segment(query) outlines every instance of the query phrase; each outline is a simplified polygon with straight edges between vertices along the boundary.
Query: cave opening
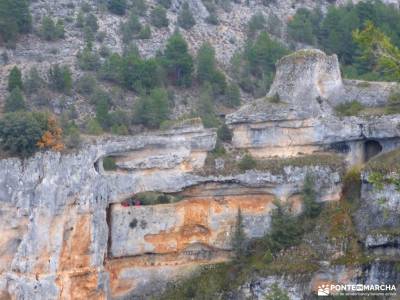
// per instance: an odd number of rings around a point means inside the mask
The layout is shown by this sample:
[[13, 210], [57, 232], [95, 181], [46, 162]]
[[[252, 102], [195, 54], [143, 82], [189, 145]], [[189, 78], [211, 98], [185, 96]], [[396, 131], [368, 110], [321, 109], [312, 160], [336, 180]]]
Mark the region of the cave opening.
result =
[[382, 152], [382, 146], [378, 141], [374, 140], [367, 140], [364, 144], [364, 161], [367, 162], [372, 158], [374, 157]]

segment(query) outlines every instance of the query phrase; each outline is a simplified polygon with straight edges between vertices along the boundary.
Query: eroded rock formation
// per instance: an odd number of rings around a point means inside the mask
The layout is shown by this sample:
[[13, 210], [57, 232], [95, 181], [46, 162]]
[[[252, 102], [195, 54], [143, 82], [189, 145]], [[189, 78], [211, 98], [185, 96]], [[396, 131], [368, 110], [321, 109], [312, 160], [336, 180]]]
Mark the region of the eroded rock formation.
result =
[[[239, 207], [243, 215], [244, 231], [249, 238], [261, 237], [268, 232], [275, 199], [289, 204], [294, 215], [302, 210], [302, 188], [306, 175], [314, 175], [318, 201], [338, 201], [341, 195], [344, 168], [314, 161], [300, 165], [285, 165], [277, 171], [267, 168], [222, 175], [217, 173], [205, 175], [201, 172], [207, 162], [207, 153], [214, 149], [216, 142], [216, 131], [193, 125], [147, 135], [123, 137], [105, 137], [86, 141], [80, 150], [67, 153], [43, 152], [23, 161], [14, 157], [0, 160], [0, 222], [2, 233], [0, 240], [0, 297], [7, 299], [119, 299], [126, 297], [145, 298], [160, 292], [168, 283], [190, 274], [201, 266], [230, 260], [232, 247], [232, 233], [235, 229]], [[352, 162], [394, 149], [399, 145], [399, 115], [368, 117], [336, 117], [334, 106], [357, 95], [362, 103], [372, 106], [386, 101], [392, 84], [371, 83], [365, 91], [366, 82], [342, 81], [336, 57], [314, 50], [307, 50], [285, 57], [279, 62], [277, 76], [267, 96], [243, 107], [226, 119], [234, 132], [233, 146], [237, 149], [246, 149], [260, 157], [284, 156], [303, 157], [314, 152], [337, 155], [344, 161]], [[306, 299], [321, 282], [341, 281], [352, 282], [373, 282], [378, 279], [398, 282], [399, 274], [390, 263], [398, 251], [398, 237], [395, 233], [387, 234], [384, 228], [399, 228], [399, 195], [394, 184], [389, 184], [385, 190], [375, 191], [365, 174], [361, 193], [362, 203], [355, 216], [355, 225], [367, 250], [378, 254], [384, 252], [389, 259], [389, 263], [376, 261], [363, 267], [351, 267], [343, 265], [330, 265], [330, 260], [343, 256], [341, 245], [328, 245], [320, 231], [313, 243], [325, 260], [319, 263], [319, 270], [300, 282], [296, 278], [260, 277], [239, 289], [238, 297], [262, 298], [273, 282], [289, 289], [292, 299]], [[125, 206], [124, 202], [139, 193], [148, 191], [171, 194], [179, 200], [173, 203], [144, 206]], [[115, 162], [115, 169], [105, 169], [102, 162], [111, 156]], [[387, 201], [381, 204], [383, 196]]]

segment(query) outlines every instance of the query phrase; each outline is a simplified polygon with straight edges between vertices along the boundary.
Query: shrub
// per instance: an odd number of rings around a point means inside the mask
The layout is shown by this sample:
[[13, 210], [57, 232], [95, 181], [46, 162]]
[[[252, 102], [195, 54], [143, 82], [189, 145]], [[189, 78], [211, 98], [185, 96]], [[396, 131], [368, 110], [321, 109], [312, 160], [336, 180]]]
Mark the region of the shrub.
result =
[[108, 2], [107, 6], [110, 12], [111, 12], [118, 15], [124, 15], [127, 5], [126, 0], [108, 0]]
[[278, 285], [275, 282], [271, 287], [269, 292], [266, 296], [265, 294], [265, 300], [290, 300], [289, 295], [288, 297], [287, 293], [280, 289]]
[[205, 19], [206, 22], [212, 25], [218, 25], [219, 23], [218, 17], [216, 13], [217, 12], [210, 12], [209, 16]]
[[392, 91], [388, 99], [388, 101], [385, 112], [388, 114], [396, 114], [400, 113], [400, 90], [394, 90], [396, 91]]
[[242, 158], [238, 164], [239, 169], [242, 171], [244, 171], [256, 168], [257, 163], [255, 159], [249, 154], [245, 154]]
[[42, 21], [42, 24], [40, 29], [40, 33], [41, 37], [48, 41], [54, 41], [58, 39], [64, 38], [64, 25], [62, 20], [57, 20], [56, 24], [53, 19], [47, 16], [45, 16]]
[[103, 132], [102, 128], [98, 121], [95, 119], [91, 119], [87, 122], [86, 126], [86, 130], [89, 135], [101, 135]]
[[142, 29], [142, 25], [139, 21], [139, 20], [138, 16], [134, 14], [130, 14], [129, 18], [128, 18], [127, 22], [121, 24], [120, 28], [122, 35], [122, 39], [125, 44], [127, 44], [136, 36], [140, 33]]
[[163, 7], [159, 6], [157, 6], [157, 7], [153, 9], [150, 16], [152, 25], [153, 25], [158, 28], [167, 27], [169, 23], [169, 22], [166, 15], [166, 11]]
[[151, 37], [151, 29], [149, 25], [145, 25], [141, 30], [139, 33], [138, 38], [141, 39], [150, 39]]
[[77, 80], [76, 84], [76, 88], [77, 92], [83, 95], [89, 95], [93, 94], [96, 89], [97, 85], [97, 82], [94, 76], [90, 75], [83, 75]]
[[188, 30], [193, 27], [196, 23], [192, 13], [187, 2], [185, 2], [182, 6], [182, 8], [178, 16], [178, 25], [186, 30]]
[[145, 14], [147, 10], [147, 6], [145, 0], [134, 0], [136, 1], [132, 1], [131, 6], [131, 12], [134, 14], [141, 16], [145, 16]]
[[105, 171], [113, 171], [117, 169], [117, 167], [116, 162], [114, 157], [112, 157], [108, 156], [110, 157], [105, 157], [103, 160], [103, 167]]
[[11, 91], [18, 87], [18, 88], [22, 90], [23, 89], [22, 76], [21, 72], [18, 68], [17, 66], [14, 66], [10, 72], [8, 78], [8, 91], [12, 92]]
[[157, 0], [158, 4], [159, 4], [165, 8], [165, 9], [169, 9], [170, 8], [172, 3], [171, 4], [171, 0]]
[[336, 112], [341, 116], [355, 116], [359, 114], [363, 109], [364, 108], [362, 104], [356, 100], [353, 100], [353, 101], [342, 104], [339, 105], [335, 107]]
[[50, 86], [53, 90], [67, 94], [69, 94], [71, 90], [72, 86], [72, 77], [71, 72], [68, 66], [60, 66], [58, 64], [51, 66], [48, 73], [49, 83]]
[[93, 71], [97, 70], [100, 66], [100, 58], [97, 52], [94, 51], [87, 46], [83, 51], [79, 51], [77, 55], [77, 59], [78, 65], [80, 69], [88, 71]]
[[64, 149], [63, 138], [62, 136], [63, 132], [61, 128], [59, 127], [55, 118], [51, 116], [50, 115], [47, 119], [47, 124], [45, 132], [43, 134], [40, 139], [37, 143], [37, 147], [40, 149], [50, 149], [56, 151], [61, 151]]
[[66, 147], [69, 148], [78, 148], [82, 142], [79, 129], [74, 123], [70, 124], [64, 129], [64, 142]]
[[231, 142], [232, 140], [232, 132], [226, 124], [224, 124], [218, 129], [217, 134], [219, 139], [225, 142]]
[[360, 199], [361, 193], [361, 178], [360, 169], [357, 167], [353, 167], [347, 172], [343, 180], [343, 189], [342, 194], [345, 199], [346, 200], [350, 203], [355, 203]]

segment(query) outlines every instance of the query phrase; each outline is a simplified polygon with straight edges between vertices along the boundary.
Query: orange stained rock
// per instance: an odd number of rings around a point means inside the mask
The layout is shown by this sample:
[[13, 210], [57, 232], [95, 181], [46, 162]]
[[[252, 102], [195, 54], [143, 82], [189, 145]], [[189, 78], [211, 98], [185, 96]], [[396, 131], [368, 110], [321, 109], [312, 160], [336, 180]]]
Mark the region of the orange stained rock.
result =
[[64, 235], [69, 237], [63, 241], [63, 246], [60, 257], [59, 271], [65, 271], [78, 268], [84, 268], [90, 266], [90, 245], [91, 241], [90, 230], [90, 215], [83, 215], [79, 216], [72, 229], [70, 228], [64, 228]]
[[92, 300], [105, 300], [106, 298], [105, 294], [103, 289], [97, 287], [99, 286], [98, 278], [98, 274], [96, 270], [89, 270], [84, 272], [66, 273], [62, 274], [56, 279], [57, 283], [60, 287], [60, 299], [71, 300], [79, 299]]
[[[193, 243], [202, 243], [207, 245], [211, 244], [210, 240], [214, 235], [214, 238], [220, 236], [217, 232], [211, 232], [209, 224], [210, 217], [223, 213], [228, 213], [235, 217], [240, 206], [243, 214], [255, 214], [268, 212], [274, 199], [273, 195], [263, 194], [258, 195], [237, 195], [221, 197], [203, 197], [179, 202], [176, 206], [177, 214], [183, 216], [182, 225], [173, 228], [167, 231], [162, 231], [156, 234], [148, 234], [143, 238], [148, 242], [154, 245], [156, 253], [168, 253], [185, 249], [189, 245]], [[233, 216], [232, 220], [220, 220], [226, 225], [233, 225], [236, 219]], [[226, 229], [225, 227], [220, 230]]]

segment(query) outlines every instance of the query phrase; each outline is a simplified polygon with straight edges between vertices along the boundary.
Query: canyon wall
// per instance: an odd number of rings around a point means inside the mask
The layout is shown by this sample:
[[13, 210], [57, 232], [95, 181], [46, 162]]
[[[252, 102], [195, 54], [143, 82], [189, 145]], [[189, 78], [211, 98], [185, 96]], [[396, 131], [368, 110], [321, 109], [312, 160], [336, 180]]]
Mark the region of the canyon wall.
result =
[[[216, 132], [195, 122], [166, 131], [134, 136], [120, 136], [88, 137], [80, 149], [63, 153], [41, 152], [28, 159], [8, 158], [0, 160], [0, 223], [3, 233], [0, 238], [0, 297], [6, 299], [145, 299], [158, 294], [171, 282], [177, 282], [197, 271], [232, 258], [232, 237], [240, 210], [243, 217], [243, 228], [247, 238], [259, 238], [269, 232], [275, 201], [286, 203], [294, 216], [303, 210], [302, 192], [305, 178], [311, 175], [314, 179], [317, 202], [341, 203], [345, 168], [358, 160], [364, 163], [375, 155], [398, 148], [400, 133], [400, 117], [396, 115], [365, 117], [338, 117], [333, 107], [340, 102], [334, 97], [341, 93], [371, 94], [358, 92], [353, 81], [349, 83], [341, 79], [336, 58], [315, 50], [306, 50], [283, 58], [278, 65], [277, 77], [269, 94], [227, 116], [227, 123], [233, 130], [233, 141], [228, 153], [215, 159]], [[354, 215], [354, 228], [359, 233], [358, 241], [366, 251], [379, 257], [361, 265], [348, 265], [341, 240], [328, 241], [325, 235], [332, 221], [327, 217], [307, 238], [312, 249], [319, 253], [318, 268], [301, 277], [257, 276], [237, 290], [237, 298], [253, 297], [261, 300], [274, 282], [289, 290], [291, 299], [308, 299], [319, 284], [331, 282], [371, 282], [382, 280], [398, 283], [399, 273], [394, 266], [398, 256], [399, 194], [395, 184], [387, 184], [383, 190], [375, 190], [366, 172], [361, 179], [361, 202]], [[230, 159], [239, 162], [246, 150], [265, 160], [266, 167], [261, 164], [253, 168], [205, 172], [209, 164], [227, 166]], [[174, 201], [152, 203], [132, 203], [142, 192], [155, 192]], [[382, 87], [381, 99], [371, 96], [363, 101], [386, 101], [388, 84], [371, 83], [378, 89]], [[104, 168], [104, 160], [112, 158], [116, 168]], [[271, 101], [278, 94], [279, 101]], [[284, 160], [282, 156], [298, 160]], [[304, 83], [298, 78], [308, 78]]]

